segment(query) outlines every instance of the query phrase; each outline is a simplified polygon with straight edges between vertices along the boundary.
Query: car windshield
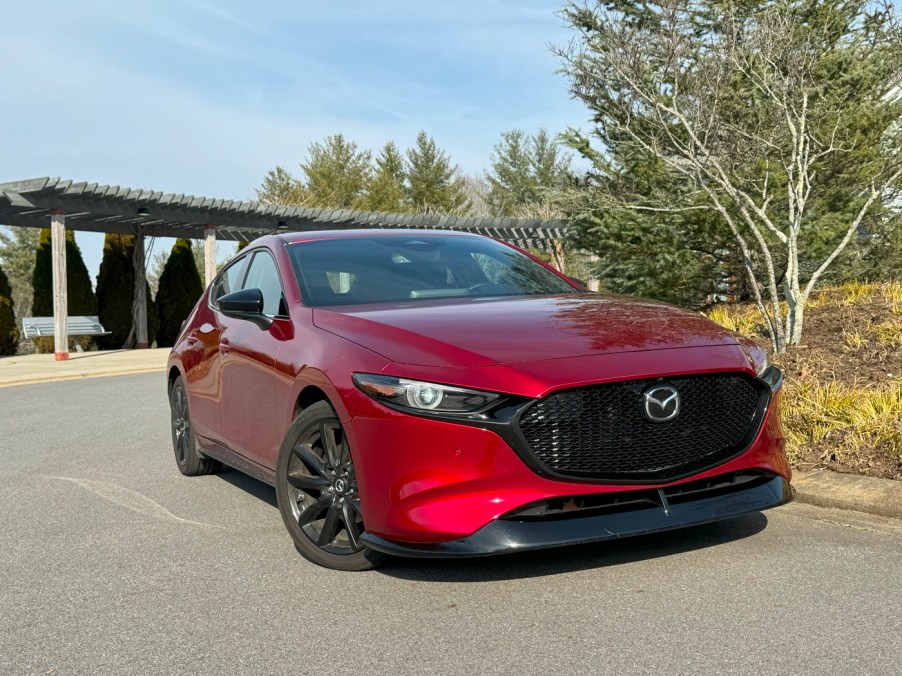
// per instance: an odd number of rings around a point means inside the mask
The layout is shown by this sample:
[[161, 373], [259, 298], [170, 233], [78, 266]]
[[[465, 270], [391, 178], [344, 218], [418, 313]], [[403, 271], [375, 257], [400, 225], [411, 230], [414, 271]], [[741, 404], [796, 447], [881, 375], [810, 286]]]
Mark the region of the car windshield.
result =
[[523, 254], [494, 240], [478, 237], [404, 234], [384, 236], [342, 238], [293, 244], [289, 249], [306, 300], [313, 306], [377, 303], [462, 297], [523, 296], [576, 293], [576, 289], [561, 278]]

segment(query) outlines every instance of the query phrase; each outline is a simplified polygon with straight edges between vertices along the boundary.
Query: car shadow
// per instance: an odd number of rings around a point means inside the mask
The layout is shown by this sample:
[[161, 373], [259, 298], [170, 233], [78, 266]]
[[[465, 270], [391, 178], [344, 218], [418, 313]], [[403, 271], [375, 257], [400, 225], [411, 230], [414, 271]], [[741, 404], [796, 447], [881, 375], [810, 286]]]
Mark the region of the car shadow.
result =
[[217, 477], [255, 497], [275, 508], [278, 509], [275, 488], [242, 472], [230, 468], [224, 470], [216, 475]]
[[[597, 568], [604, 568], [701, 550], [750, 537], [764, 530], [769, 520], [760, 511], [729, 520], [659, 533], [589, 544], [478, 558], [456, 559], [427, 559], [390, 557], [377, 572], [398, 579], [422, 582], [459, 582], [492, 581], [548, 576]], [[236, 470], [228, 469], [215, 476], [278, 510], [275, 488]]]
[[422, 582], [459, 582], [492, 581], [548, 576], [596, 568], [605, 568], [705, 549], [750, 537], [764, 530], [768, 522], [767, 518], [761, 511], [726, 521], [684, 528], [672, 531], [589, 544], [480, 558], [464, 559], [414, 559], [392, 558], [378, 571], [382, 574], [401, 579]]

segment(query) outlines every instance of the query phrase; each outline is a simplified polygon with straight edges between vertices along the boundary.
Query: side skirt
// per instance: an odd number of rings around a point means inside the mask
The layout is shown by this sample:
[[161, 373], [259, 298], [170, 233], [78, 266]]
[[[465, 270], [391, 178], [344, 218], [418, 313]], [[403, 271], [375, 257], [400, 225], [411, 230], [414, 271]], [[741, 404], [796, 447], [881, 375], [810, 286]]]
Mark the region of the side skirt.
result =
[[230, 467], [248, 475], [271, 486], [275, 486], [275, 477], [273, 472], [258, 464], [209, 439], [197, 435], [199, 451], [204, 455], [217, 460]]

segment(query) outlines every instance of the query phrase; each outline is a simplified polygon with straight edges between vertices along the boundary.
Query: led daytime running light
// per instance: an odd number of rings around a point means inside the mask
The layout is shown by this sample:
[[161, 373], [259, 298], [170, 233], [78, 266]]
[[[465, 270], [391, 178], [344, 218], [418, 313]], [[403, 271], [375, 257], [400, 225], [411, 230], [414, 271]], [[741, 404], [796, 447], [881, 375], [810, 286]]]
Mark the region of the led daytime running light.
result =
[[477, 412], [499, 398], [499, 394], [475, 390], [381, 375], [356, 373], [353, 377], [356, 387], [376, 401], [416, 411], [429, 411], [449, 413], [468, 413]]

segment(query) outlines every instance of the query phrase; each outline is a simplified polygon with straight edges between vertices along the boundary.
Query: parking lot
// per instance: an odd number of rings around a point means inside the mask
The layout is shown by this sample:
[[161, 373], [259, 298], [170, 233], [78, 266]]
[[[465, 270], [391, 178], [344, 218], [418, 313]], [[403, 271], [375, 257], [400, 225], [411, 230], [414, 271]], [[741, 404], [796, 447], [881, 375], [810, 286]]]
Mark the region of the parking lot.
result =
[[292, 673], [839, 673], [898, 674], [902, 660], [902, 522], [796, 504], [720, 524], [588, 547], [471, 561], [396, 561], [379, 571], [351, 574], [317, 568], [296, 554], [281, 522], [272, 489], [235, 472], [195, 479], [179, 475], [171, 454], [164, 376], [154, 373], [0, 388], [0, 673]]

